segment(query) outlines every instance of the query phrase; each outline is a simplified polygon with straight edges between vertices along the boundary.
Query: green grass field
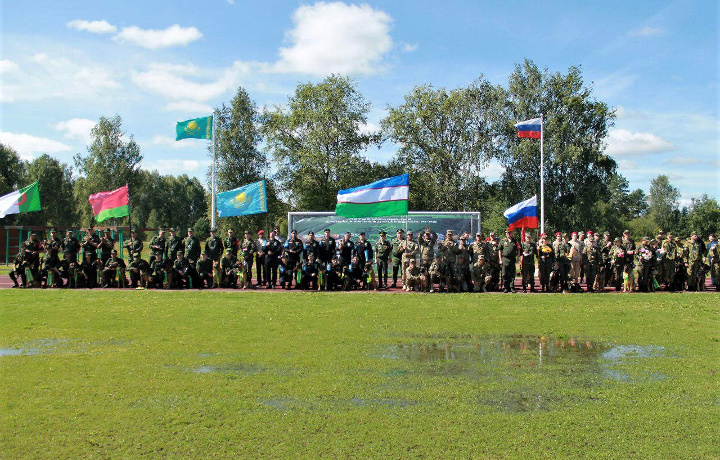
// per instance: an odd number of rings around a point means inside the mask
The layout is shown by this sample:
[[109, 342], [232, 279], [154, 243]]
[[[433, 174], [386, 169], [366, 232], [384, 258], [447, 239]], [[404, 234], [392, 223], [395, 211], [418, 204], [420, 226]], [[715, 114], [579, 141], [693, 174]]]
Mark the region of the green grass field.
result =
[[718, 374], [720, 362], [720, 305], [717, 294], [595, 295], [427, 295], [235, 292], [155, 292], [29, 291], [1, 290], [0, 295], [1, 458], [132, 458], [139, 457], [212, 458], [658, 458], [720, 458]]

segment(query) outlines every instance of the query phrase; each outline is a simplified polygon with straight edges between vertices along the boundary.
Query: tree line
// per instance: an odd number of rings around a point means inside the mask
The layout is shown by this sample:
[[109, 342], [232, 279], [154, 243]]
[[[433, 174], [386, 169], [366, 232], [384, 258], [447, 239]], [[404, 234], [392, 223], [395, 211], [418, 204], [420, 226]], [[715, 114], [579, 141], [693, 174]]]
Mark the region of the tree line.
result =
[[[221, 228], [254, 229], [286, 224], [287, 211], [334, 211], [337, 190], [408, 172], [411, 176], [410, 210], [481, 211], [484, 230], [500, 232], [507, 226], [502, 212], [511, 205], [540, 192], [539, 140], [518, 139], [514, 123], [545, 114], [545, 182], [546, 228], [552, 230], [591, 229], [619, 234], [627, 227], [637, 236], [663, 230], [687, 235], [692, 229], [705, 235], [720, 230], [720, 211], [717, 200], [706, 195], [681, 208], [678, 191], [663, 174], [652, 181], [647, 196], [641, 189], [631, 190], [614, 159], [604, 153], [608, 131], [614, 125], [615, 111], [593, 95], [592, 86], [585, 85], [580, 68], [572, 66], [564, 73], [539, 68], [529, 59], [516, 66], [505, 86], [492, 84], [481, 76], [467, 86], [451, 89], [422, 84], [413, 88], [399, 105], [386, 107], [387, 114], [378, 129], [370, 129], [367, 119], [371, 106], [348, 76], [331, 75], [319, 82], [300, 83], [285, 104], [260, 109], [241, 86], [232, 99], [214, 110], [216, 121], [217, 188], [220, 192], [262, 179], [267, 180], [269, 214], [218, 219]], [[143, 156], [132, 135], [126, 136], [120, 116], [99, 118], [85, 155], [76, 154], [73, 168], [45, 154], [31, 161], [21, 161], [10, 146], [0, 146], [0, 195], [39, 179], [43, 197], [43, 211], [5, 218], [18, 225], [87, 225], [92, 220], [87, 195], [129, 184], [132, 190], [131, 215], [133, 224], [143, 227], [196, 226], [200, 236], [209, 229], [209, 171], [206, 184], [185, 175], [176, 176], [140, 169]], [[397, 146], [397, 152], [385, 163], [369, 160], [366, 152], [387, 143]], [[486, 168], [491, 160], [505, 168], [499, 180], [489, 183]]]

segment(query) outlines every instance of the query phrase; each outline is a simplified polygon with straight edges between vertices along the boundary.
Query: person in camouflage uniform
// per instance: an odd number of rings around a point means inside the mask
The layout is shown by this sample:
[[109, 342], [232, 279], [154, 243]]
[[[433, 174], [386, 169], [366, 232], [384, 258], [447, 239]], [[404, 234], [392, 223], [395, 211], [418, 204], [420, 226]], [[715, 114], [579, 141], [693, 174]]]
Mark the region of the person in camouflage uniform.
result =
[[183, 239], [176, 235], [177, 231], [175, 228], [170, 228], [170, 236], [167, 240], [166, 249], [166, 257], [173, 265], [177, 259], [177, 254], [180, 250], [184, 252]]
[[544, 232], [541, 236], [540, 243], [538, 249], [538, 264], [541, 289], [542, 292], [548, 292], [550, 284], [550, 277], [555, 264], [555, 255], [552, 247], [547, 240], [547, 236]]
[[[25, 267], [25, 263], [22, 252], [17, 254], [17, 255], [14, 261], [14, 266], [12, 271], [10, 271], [9, 276], [13, 283], [12, 288], [16, 288], [20, 287], [25, 288], [27, 285], [27, 280]], [[18, 284], [18, 277], [20, 278], [22, 284]]]
[[167, 248], [167, 241], [164, 229], [160, 228], [157, 235], [153, 236], [150, 242], [149, 246], [151, 253], [151, 264], [160, 255], [160, 260], [164, 259], [166, 254]]
[[91, 254], [91, 260], [94, 262], [97, 258], [97, 250], [100, 246], [100, 239], [95, 232], [93, 227], [91, 226], [86, 229], [85, 238], [81, 244], [83, 255], [82, 254], [83, 262], [86, 258], [86, 254]]
[[[404, 274], [404, 291], [411, 291], [416, 290], [425, 291], [426, 289], [426, 277], [421, 271], [420, 267], [417, 266], [415, 258], [413, 258], [407, 260], [407, 267]], [[408, 237], [412, 234], [408, 231]]]
[[486, 244], [482, 237], [482, 232], [475, 233], [475, 239], [470, 246], [471, 259], [471, 263], [476, 263], [480, 256], [480, 255], [484, 255], [484, 252]]
[[612, 274], [612, 283], [617, 291], [622, 290], [624, 277], [623, 275], [625, 267], [628, 263], [632, 264], [632, 262], [626, 259], [629, 259], [622, 244], [621, 238], [615, 238], [609, 254], [611, 262]]
[[720, 244], [716, 244], [709, 246], [708, 260], [712, 263], [710, 263], [712, 279], [714, 283], [716, 290], [720, 291]]
[[133, 259], [130, 264], [128, 264], [128, 271], [130, 279], [131, 288], [145, 288], [147, 287], [150, 271], [150, 264], [142, 258], [140, 252], [136, 252]]
[[396, 234], [396, 238], [391, 242], [392, 248], [391, 253], [391, 257], [393, 268], [393, 273], [392, 277], [393, 281], [391, 287], [396, 289], [397, 285], [398, 273], [400, 272], [400, 276], [402, 279], [401, 265], [402, 267], [402, 250], [401, 246], [403, 245], [405, 239], [404, 235], [404, 231], [401, 229], [397, 229]]
[[671, 232], [668, 232], [662, 244], [660, 252], [662, 257], [661, 262], [662, 268], [661, 272], [662, 276], [661, 283], [665, 284], [665, 289], [668, 290], [673, 282], [676, 267], [678, 260], [678, 247]]
[[208, 237], [205, 242], [204, 253], [207, 254], [208, 258], [214, 262], [219, 261], [223, 254], [224, 250], [224, 246], [221, 238], [217, 236], [216, 232], [216, 228], [212, 228]]
[[58, 237], [56, 229], [51, 229], [50, 233], [50, 237], [43, 244], [44, 250], [46, 254], [54, 255], [59, 257], [59, 252], [62, 248], [64, 242]]
[[428, 282], [430, 289], [430, 293], [435, 292], [435, 283], [438, 283], [438, 291], [442, 292], [449, 288], [451, 285], [450, 275], [447, 264], [444, 262], [441, 254], [437, 254], [433, 262], [428, 269]]
[[77, 257], [81, 247], [78, 239], [74, 237], [72, 229], [67, 229], [65, 238], [62, 243], [62, 248], [64, 255], [64, 259], [70, 262], [77, 262]]
[[537, 246], [532, 241], [531, 236], [528, 232], [525, 236], [525, 240], [521, 246], [521, 270], [522, 286], [523, 292], [527, 292], [527, 286], [530, 286], [531, 292], [535, 292], [535, 282], [534, 278], [535, 268], [535, 258], [537, 254]]
[[488, 267], [485, 263], [485, 256], [481, 253], [472, 267], [471, 272], [473, 284], [473, 292], [487, 292], [485, 286], [486, 282], [490, 277]]
[[655, 252], [650, 242], [648, 237], [643, 237], [640, 246], [636, 248], [637, 250], [636, 263], [638, 275], [638, 290], [641, 292], [653, 292], [654, 290], [652, 279], [652, 271], [656, 256]]
[[499, 252], [499, 240], [497, 236], [494, 232], [491, 232], [486, 245], [485, 252], [485, 256], [486, 264], [488, 264], [491, 275], [491, 279], [490, 283], [486, 283], [486, 287], [488, 291], [499, 290], [500, 288], [500, 270], [501, 266]]
[[567, 235], [557, 231], [555, 241], [553, 244], [553, 248], [555, 255], [555, 267], [558, 279], [558, 290], [564, 292], [568, 292], [569, 288], [568, 284], [569, 278], [569, 273], [571, 265], [569, 256], [571, 249]]
[[[438, 249], [438, 253], [442, 255], [442, 259], [447, 268], [449, 278], [454, 277], [455, 266], [458, 253], [459, 253], [457, 243], [454, 238], [452, 230], [447, 230], [444, 238]], [[448, 289], [451, 289], [451, 285], [448, 283]]]
[[199, 289], [208, 288], [212, 288], [214, 283], [213, 278], [213, 260], [209, 258], [207, 252], [202, 252], [200, 258], [196, 263], [196, 270], [198, 281], [198, 285]]
[[586, 287], [588, 292], [593, 292], [596, 290], [601, 290], [598, 274], [601, 262], [602, 262], [602, 254], [601, 249], [592, 231], [588, 231], [584, 249], [584, 257], [586, 261], [586, 269], [585, 273]]
[[244, 263], [244, 284], [243, 288], [252, 288], [252, 268], [256, 251], [256, 244], [252, 237], [251, 231], [244, 231], [244, 238], [240, 244], [240, 248], [239, 251]]
[[697, 233], [693, 232], [689, 241], [686, 245], [684, 259], [687, 270], [688, 284], [688, 290], [693, 291], [699, 291], [704, 290], [705, 280], [699, 276], [700, 269], [704, 262], [704, 250], [702, 242], [700, 241]]
[[110, 257], [114, 248], [115, 242], [111, 235], [111, 229], [104, 229], [103, 236], [100, 240], [100, 246], [99, 244], [100, 252], [100, 257], [104, 265]]
[[124, 242], [123, 247], [127, 250], [128, 258], [132, 260], [134, 258], [134, 254], [141, 253], [144, 247], [143, 241], [139, 238], [138, 233], [136, 229], [131, 229], [131, 238]]
[[187, 228], [187, 236], [183, 242], [184, 248], [185, 256], [190, 264], [193, 271], [194, 271], [194, 266], [197, 260], [199, 259], [201, 251], [201, 247], [199, 239], [194, 235], [194, 228]]
[[389, 259], [392, 252], [392, 244], [387, 239], [385, 230], [380, 232], [380, 237], [375, 246], [375, 262], [377, 269], [377, 279], [379, 288], [388, 288], [387, 282], [388, 278]]
[[427, 271], [432, 263], [434, 258], [435, 248], [435, 244], [437, 240], [437, 234], [427, 226], [422, 236], [418, 240], [420, 260], [420, 268]]
[[516, 264], [518, 252], [517, 244], [513, 238], [511, 230], [506, 232], [506, 238], [499, 244], [499, 251], [502, 267], [502, 274], [503, 288], [505, 293], [515, 292], [514, 287], [514, 281], [516, 273]]
[[401, 246], [402, 252], [402, 266], [403, 284], [405, 287], [407, 271], [410, 261], [414, 261], [419, 251], [419, 247], [418, 243], [414, 241], [412, 232], [408, 230], [407, 234], [406, 239]]

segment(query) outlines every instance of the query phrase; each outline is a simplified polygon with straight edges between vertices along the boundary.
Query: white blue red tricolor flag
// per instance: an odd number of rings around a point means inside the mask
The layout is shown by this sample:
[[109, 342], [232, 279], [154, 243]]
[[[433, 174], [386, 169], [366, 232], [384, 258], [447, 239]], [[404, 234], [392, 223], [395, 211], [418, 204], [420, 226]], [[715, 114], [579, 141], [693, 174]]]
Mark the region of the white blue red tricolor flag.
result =
[[537, 203], [537, 196], [533, 196], [533, 197], [525, 201], [519, 203], [509, 208], [503, 213], [509, 223], [508, 231], [518, 228], [538, 228]]
[[525, 138], [529, 138], [540, 139], [542, 130], [542, 118], [535, 118], [520, 122], [515, 125], [518, 130], [518, 137]]

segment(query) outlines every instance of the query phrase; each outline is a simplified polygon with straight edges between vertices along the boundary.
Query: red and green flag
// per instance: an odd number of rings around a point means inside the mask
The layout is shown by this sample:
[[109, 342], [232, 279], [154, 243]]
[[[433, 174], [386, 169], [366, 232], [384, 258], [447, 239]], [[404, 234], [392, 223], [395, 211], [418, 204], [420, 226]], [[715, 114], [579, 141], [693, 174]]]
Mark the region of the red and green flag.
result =
[[0, 197], [0, 219], [10, 214], [24, 213], [41, 210], [41, 206], [38, 181], [28, 186]]
[[126, 185], [118, 189], [111, 191], [100, 192], [89, 196], [89, 201], [92, 207], [96, 222], [101, 222], [109, 218], [113, 217], [117, 218], [122, 217], [129, 216], [129, 199], [128, 186]]

